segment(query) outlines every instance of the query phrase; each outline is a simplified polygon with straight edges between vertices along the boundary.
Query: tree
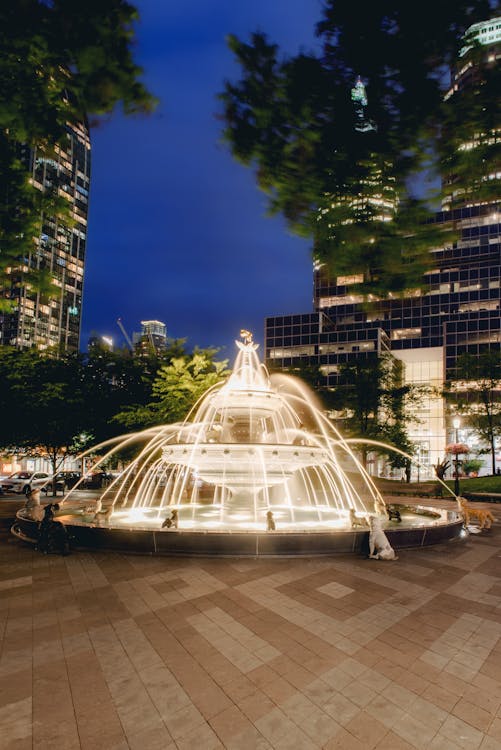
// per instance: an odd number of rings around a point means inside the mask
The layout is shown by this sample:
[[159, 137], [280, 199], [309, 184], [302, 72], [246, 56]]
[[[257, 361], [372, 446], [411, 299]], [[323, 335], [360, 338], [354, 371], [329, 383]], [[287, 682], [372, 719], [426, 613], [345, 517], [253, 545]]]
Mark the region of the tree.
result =
[[0, 347], [0, 379], [3, 384], [0, 408], [2, 412], [0, 431], [0, 445], [19, 454], [43, 457], [50, 461], [53, 475], [57, 473], [77, 434], [89, 427], [85, 396], [82, 387], [82, 361], [80, 355], [70, 355], [60, 358], [42, 356], [36, 351], [19, 352], [6, 347]]
[[163, 422], [172, 422], [184, 418], [191, 407], [206, 390], [229, 374], [225, 362], [215, 361], [216, 349], [197, 350], [191, 355], [186, 352], [183, 340], [171, 340], [163, 352], [147, 357], [133, 357], [128, 350], [113, 352], [98, 346], [93, 346], [87, 356], [77, 354], [58, 356], [54, 353], [42, 353], [34, 349], [19, 351], [11, 347], [0, 347], [0, 414], [0, 447], [20, 455], [42, 457], [49, 460], [54, 474], [59, 470], [66, 455], [76, 455], [93, 443], [100, 443], [118, 435], [124, 427], [138, 429]]
[[50, 461], [53, 473], [57, 472], [66, 456], [78, 454], [92, 442], [100, 442], [116, 435], [119, 431], [118, 425], [111, 420], [115, 414], [141, 398], [146, 402], [151, 392], [151, 380], [145, 374], [144, 362], [132, 359], [127, 353], [91, 353], [88, 358], [77, 354], [58, 357], [51, 353], [41, 353], [36, 350], [19, 351], [9, 347], [0, 347], [0, 379], [2, 386], [0, 393], [0, 409], [2, 416], [0, 423], [0, 446], [19, 455], [43, 457]]
[[444, 396], [456, 413], [462, 415], [464, 426], [469, 427], [477, 433], [480, 439], [488, 444], [492, 463], [492, 473], [496, 474], [496, 440], [501, 434], [501, 360], [499, 350], [489, 349], [477, 355], [466, 353], [459, 356], [456, 363], [456, 378], [445, 383]]
[[[362, 439], [360, 453], [365, 467], [368, 453], [372, 451], [387, 454], [393, 466], [397, 467], [410, 468], [410, 460], [390, 450], [392, 445], [403, 451], [412, 455], [415, 447], [408, 437], [406, 426], [416, 420], [412, 413], [412, 409], [417, 400], [423, 396], [424, 389], [420, 386], [403, 383], [403, 367], [401, 362], [390, 355], [386, 355], [373, 360], [356, 360], [341, 367], [338, 387], [334, 391], [331, 397], [334, 408], [341, 420], [342, 432], [350, 436]], [[362, 440], [374, 440], [388, 443], [388, 450], [364, 444]]]
[[[312, 238], [315, 258], [325, 264], [332, 275], [363, 274], [363, 291], [383, 296], [417, 286], [431, 258], [429, 251], [456, 236], [451, 229], [433, 222], [428, 196], [415, 198], [411, 180], [425, 163], [431, 176], [454, 168], [458, 182], [468, 180], [464, 160], [481, 175], [487, 157], [498, 158], [499, 146], [491, 142], [460, 156], [457, 148], [476, 132], [485, 132], [495, 118], [485, 96], [474, 108], [462, 97], [444, 103], [445, 70], [457, 61], [463, 34], [471, 24], [488, 16], [491, 8], [486, 0], [446, 0], [438, 5], [427, 0], [418, 4], [391, 0], [361, 8], [347, 0], [327, 0], [317, 29], [322, 47], [319, 55], [302, 53], [286, 59], [262, 32], [253, 34], [248, 44], [231, 35], [228, 41], [243, 74], [238, 82], [227, 82], [221, 98], [223, 104], [224, 136], [237, 160], [255, 169], [258, 186], [268, 194], [270, 213], [281, 213], [295, 232]], [[391, 221], [381, 208], [382, 199], [389, 191], [399, 200]], [[353, 102], [348, 95], [359, 73], [367, 86], [367, 99], [356, 93]], [[499, 80], [499, 72], [491, 71], [490, 94]], [[461, 122], [460, 138], [453, 127], [457, 120]]]
[[[0, 90], [2, 94], [0, 106], [0, 288], [10, 286], [10, 277], [21, 269], [30, 284], [51, 294], [49, 274], [27, 268], [23, 259], [33, 247], [33, 236], [38, 236], [42, 212], [55, 217], [64, 213], [65, 201], [48, 189], [41, 191], [31, 186], [20, 152], [21, 145], [35, 146], [49, 157], [65, 138], [67, 126], [85, 122], [88, 116], [101, 116], [111, 112], [120, 102], [125, 113], [150, 112], [156, 103], [140, 80], [141, 70], [133, 61], [134, 23], [138, 16], [136, 9], [124, 0], [92, 0], [83, 4], [72, 0], [18, 0], [2, 3], [0, 9]], [[2, 307], [8, 309], [11, 301], [4, 297]]]
[[185, 418], [191, 408], [207, 390], [228, 376], [227, 360], [217, 362], [214, 358], [218, 350], [212, 349], [195, 350], [193, 354], [173, 358], [170, 364], [161, 366], [152, 385], [152, 399], [146, 404], [137, 404], [122, 411], [115, 417], [116, 421], [130, 429], [139, 429], [154, 425], [173, 423]]

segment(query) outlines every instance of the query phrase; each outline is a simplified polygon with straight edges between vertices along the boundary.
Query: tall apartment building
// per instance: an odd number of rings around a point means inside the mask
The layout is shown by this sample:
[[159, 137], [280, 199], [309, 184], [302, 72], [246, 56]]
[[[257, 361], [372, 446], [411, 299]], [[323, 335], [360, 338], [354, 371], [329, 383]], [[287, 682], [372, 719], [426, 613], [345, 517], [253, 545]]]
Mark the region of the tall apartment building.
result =
[[[352, 288], [364, 279], [357, 275], [330, 278], [322, 265], [314, 269], [314, 311], [309, 313], [267, 318], [265, 322], [265, 348], [267, 361], [274, 368], [294, 368], [308, 363], [320, 366], [327, 386], [336, 386], [340, 366], [355, 360], [375, 358], [388, 351], [405, 363], [405, 378], [409, 382], [430, 384], [440, 389], [445, 379], [454, 378], [457, 358], [464, 353], [478, 354], [486, 349], [501, 350], [501, 174], [487, 173], [485, 179], [498, 181], [497, 200], [477, 202], [471, 194], [463, 198], [455, 189], [453, 176], [446, 176], [446, 187], [450, 188], [441, 212], [436, 217], [437, 222], [454, 222], [461, 238], [451, 246], [434, 249], [432, 269], [424, 275], [421, 288], [403, 297], [378, 300], [368, 304]], [[411, 428], [410, 438], [418, 447], [419, 458], [432, 475], [432, 466], [443, 457], [445, 445], [453, 435], [452, 418], [447, 415], [442, 398], [432, 397], [422, 404], [419, 416], [421, 423]], [[489, 64], [497, 64], [501, 53], [501, 17], [474, 26], [469, 30], [482, 47], [482, 53]], [[448, 96], [475, 81], [476, 70], [465, 48]], [[496, 130], [488, 138], [501, 138], [501, 130]]]
[[[20, 145], [20, 155], [26, 166], [33, 185], [39, 189], [52, 188], [69, 202], [70, 221], [58, 220], [51, 216], [41, 215], [40, 236], [35, 238], [33, 249], [27, 257], [22, 258], [19, 272], [12, 275], [12, 286], [7, 292], [14, 304], [12, 312], [0, 314], [0, 344], [10, 345], [20, 349], [35, 347], [41, 350], [56, 346], [60, 351], [78, 351], [80, 333], [84, 267], [87, 237], [87, 220], [90, 183], [91, 151], [89, 133], [86, 123], [74, 127], [66, 126], [66, 140], [57, 147], [49, 159], [43, 151]], [[47, 301], [24, 285], [23, 268], [46, 268], [53, 277], [58, 291], [55, 297]]]
[[167, 348], [167, 329], [165, 323], [157, 320], [148, 320], [146, 321], [141, 321], [141, 333], [133, 333], [133, 343], [136, 353], [141, 354], [148, 354], [154, 351], [158, 353]]

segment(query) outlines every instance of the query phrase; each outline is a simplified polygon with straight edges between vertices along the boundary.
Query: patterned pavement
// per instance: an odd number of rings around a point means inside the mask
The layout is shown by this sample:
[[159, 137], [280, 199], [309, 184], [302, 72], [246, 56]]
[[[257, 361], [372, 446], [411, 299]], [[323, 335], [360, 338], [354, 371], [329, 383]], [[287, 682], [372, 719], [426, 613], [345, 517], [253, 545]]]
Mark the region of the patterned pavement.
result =
[[[500, 750], [501, 738], [501, 523], [489, 531], [470, 536], [466, 541], [433, 548], [400, 551], [398, 562], [385, 562], [345, 556], [331, 559], [243, 560], [193, 560], [143, 557], [109, 552], [77, 552], [66, 558], [40, 555], [0, 530], [0, 745], [3, 750], [42, 748], [101, 750], [211, 750], [219, 747], [234, 750], [335, 750], [467, 749]], [[494, 515], [501, 519], [501, 506], [493, 507]]]

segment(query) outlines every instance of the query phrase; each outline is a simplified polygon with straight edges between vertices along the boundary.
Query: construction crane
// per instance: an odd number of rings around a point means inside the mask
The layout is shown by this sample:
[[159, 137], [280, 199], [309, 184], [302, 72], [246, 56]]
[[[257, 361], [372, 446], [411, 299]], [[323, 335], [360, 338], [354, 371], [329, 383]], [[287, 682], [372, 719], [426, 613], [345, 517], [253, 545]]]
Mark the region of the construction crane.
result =
[[117, 324], [119, 327], [122, 333], [131, 352], [133, 352], [134, 348], [132, 342], [123, 325], [121, 317], [117, 319]]

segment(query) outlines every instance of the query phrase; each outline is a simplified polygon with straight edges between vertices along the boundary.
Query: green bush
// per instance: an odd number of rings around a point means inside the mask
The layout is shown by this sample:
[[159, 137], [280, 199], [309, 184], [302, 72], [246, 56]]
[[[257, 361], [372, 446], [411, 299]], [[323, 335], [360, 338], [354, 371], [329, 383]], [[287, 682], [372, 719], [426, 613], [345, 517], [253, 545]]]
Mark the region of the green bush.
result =
[[465, 475], [469, 475], [473, 473], [477, 473], [484, 464], [483, 460], [476, 458], [467, 459], [462, 462], [462, 469]]

